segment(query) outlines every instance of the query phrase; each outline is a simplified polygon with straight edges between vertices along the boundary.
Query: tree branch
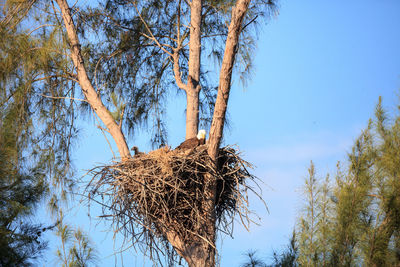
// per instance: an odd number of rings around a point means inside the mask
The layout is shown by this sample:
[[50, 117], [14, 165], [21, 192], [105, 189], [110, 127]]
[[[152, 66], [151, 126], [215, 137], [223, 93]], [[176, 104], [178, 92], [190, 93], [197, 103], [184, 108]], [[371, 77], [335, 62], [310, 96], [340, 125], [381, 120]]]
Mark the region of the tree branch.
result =
[[67, 99], [77, 101], [88, 102], [88, 101], [84, 99], [80, 99], [69, 97], [58, 97], [50, 96], [42, 94], [37, 94], [39, 95], [46, 98], [55, 99]]
[[224, 55], [221, 67], [220, 73], [218, 90], [210, 132], [208, 143], [208, 153], [213, 160], [216, 160], [223, 133], [223, 130], [228, 102], [231, 86], [232, 72], [235, 60], [239, 38], [241, 32], [243, 20], [248, 9], [251, 0], [237, 0], [236, 4], [232, 11], [231, 21], [228, 30], [228, 34], [225, 47]]
[[142, 33], [141, 34], [147, 38], [155, 42], [157, 45], [159, 47], [166, 53], [171, 56], [172, 56], [172, 53], [165, 49], [165, 47], [161, 44], [159, 42], [155, 37], [152, 32], [147, 23], [143, 18], [140, 12], [137, 7], [136, 3], [132, 1], [131, 3], [133, 4], [138, 14], [140, 19], [145, 26], [147, 30], [151, 36], [147, 36], [146, 34]]
[[91, 107], [105, 125], [112, 136], [118, 148], [122, 160], [130, 158], [130, 152], [123, 133], [109, 111], [105, 106], [96, 92], [91, 82], [88, 77], [84, 64], [84, 60], [81, 54], [81, 48], [74, 23], [71, 15], [71, 11], [66, 0], [56, 0], [56, 1], [60, 8], [64, 24], [70, 44], [71, 55], [76, 70], [79, 83], [81, 87], [82, 91]]
[[75, 82], [80, 82], [77, 79], [77, 77], [74, 77], [75, 75], [66, 76], [62, 75], [51, 75], [49, 76], [43, 77], [34, 79], [33, 81], [32, 79], [32, 83], [39, 81], [45, 80], [51, 78], [55, 78], [59, 77], [64, 78], [71, 80]]
[[181, 78], [179, 63], [179, 51], [177, 50], [175, 50], [172, 59], [173, 63], [173, 67], [175, 79], [177, 84], [179, 88], [185, 91], [187, 91], [187, 84], [183, 83], [183, 82]]
[[186, 122], [186, 139], [188, 139], [196, 136], [198, 131], [199, 117], [199, 105], [200, 79], [201, 53], [201, 33], [202, 11], [203, 4], [202, 0], [192, 0], [190, 7], [190, 27], [189, 50], [188, 71], [186, 97], [187, 95]]

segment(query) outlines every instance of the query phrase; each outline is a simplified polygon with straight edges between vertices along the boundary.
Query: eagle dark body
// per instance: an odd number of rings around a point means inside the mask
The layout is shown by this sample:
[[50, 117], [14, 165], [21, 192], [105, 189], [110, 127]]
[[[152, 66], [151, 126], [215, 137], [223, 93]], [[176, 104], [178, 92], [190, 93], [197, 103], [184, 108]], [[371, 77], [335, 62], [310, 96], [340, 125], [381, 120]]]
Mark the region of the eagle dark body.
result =
[[196, 137], [192, 137], [194, 138], [190, 138], [181, 143], [176, 149], [181, 150], [193, 149], [194, 148], [200, 145], [204, 145], [205, 143], [205, 139], [199, 139]]
[[136, 157], [138, 157], [144, 154], [143, 152], [140, 152], [137, 146], [134, 146], [130, 149], [134, 151], [135, 158]]

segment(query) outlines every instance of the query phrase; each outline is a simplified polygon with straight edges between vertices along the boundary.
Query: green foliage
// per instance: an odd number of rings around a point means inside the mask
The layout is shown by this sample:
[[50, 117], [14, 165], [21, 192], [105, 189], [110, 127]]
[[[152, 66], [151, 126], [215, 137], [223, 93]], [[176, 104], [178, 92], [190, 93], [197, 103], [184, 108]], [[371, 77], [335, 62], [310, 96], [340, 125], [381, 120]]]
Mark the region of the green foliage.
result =
[[300, 241], [299, 261], [300, 265], [312, 266], [311, 262], [315, 259], [315, 257], [318, 253], [317, 248], [318, 250], [317, 244], [318, 242], [315, 235], [318, 230], [317, 227], [317, 220], [319, 213], [317, 208], [317, 204], [320, 193], [317, 187], [314, 165], [312, 161], [310, 167], [308, 171], [310, 176], [306, 179], [305, 184], [304, 192], [306, 197], [306, 204], [304, 214], [300, 219], [299, 227]]
[[[81, 267], [90, 266], [96, 263], [98, 259], [97, 252], [95, 249], [88, 236], [83, 233], [80, 229], [73, 229], [68, 225], [64, 224], [62, 218], [57, 226], [57, 230], [56, 233], [59, 237], [61, 242], [61, 247], [58, 248], [56, 252], [59, 263], [64, 267]], [[63, 216], [62, 212], [60, 212], [60, 218], [64, 217]]]
[[332, 186], [327, 178], [322, 184], [315, 179], [314, 167], [311, 163], [309, 175], [304, 188], [306, 193], [305, 211], [301, 217], [297, 230], [299, 234], [297, 239], [299, 250], [298, 265], [305, 266], [395, 266], [400, 264], [399, 230], [400, 224], [400, 114], [390, 122], [382, 108], [380, 99], [375, 112], [375, 120], [371, 120], [367, 128], [356, 141], [348, 158], [346, 169], [338, 164], [335, 182]]
[[46, 193], [47, 184], [44, 179], [45, 175], [39, 166], [31, 167], [25, 165], [21, 155], [21, 151], [26, 141], [26, 136], [19, 134], [21, 130], [21, 122], [18, 117], [17, 109], [14, 106], [7, 109], [0, 108], [0, 266], [31, 266], [35, 259], [40, 256], [47, 245], [41, 238], [41, 234], [52, 227], [45, 227], [41, 224], [32, 223], [30, 220], [33, 216], [37, 206]]
[[67, 77], [71, 67], [64, 56], [67, 46], [61, 37], [62, 33], [59, 28], [55, 27], [51, 29], [39, 26], [55, 23], [48, 14], [51, 4], [47, 3], [23, 1], [16, 3], [10, 1], [3, 10], [5, 17], [0, 24], [0, 33], [2, 37], [0, 41], [0, 105], [2, 110], [7, 110], [14, 113], [14, 121], [4, 122], [4, 125], [17, 124], [15, 133], [21, 142], [21, 158], [26, 161], [29, 156], [29, 166], [40, 166], [41, 170], [46, 172], [47, 182], [52, 184], [52, 193], [66, 196], [73, 185], [70, 158], [70, 149], [77, 132], [75, 125], [76, 116], [75, 112], [76, 106], [72, 100], [63, 98], [75, 97], [74, 82]]
[[[76, 101], [84, 98], [76, 82], [75, 70], [69, 57], [70, 49], [59, 12], [52, 1], [7, 0], [0, 12], [0, 105], [2, 110], [13, 114], [8, 122], [0, 122], [5, 126], [16, 123], [15, 133], [19, 146], [15, 155], [10, 152], [18, 171], [41, 173], [33, 178], [33, 183], [41, 181], [53, 216], [59, 216], [63, 203], [70, 196], [75, 184], [71, 159], [71, 150], [78, 135], [76, 123], [83, 111], [93, 115], [86, 101]], [[187, 81], [188, 55], [188, 34], [189, 8], [186, 1], [103, 1], [100, 5], [86, 9], [77, 5], [71, 6], [74, 22], [77, 26], [82, 42], [82, 53], [90, 78], [98, 93], [116, 121], [131, 135], [139, 127], [150, 127], [153, 131], [153, 144], [166, 143], [166, 128], [164, 122], [165, 108], [169, 95], [174, 92], [175, 85], [170, 56], [146, 36], [152, 35], [163, 44], [179, 48], [180, 64], [183, 79]], [[203, 60], [208, 60], [207, 55], [220, 63], [233, 1], [204, 1], [203, 14]], [[266, 16], [274, 2], [258, 0], [253, 2], [246, 19], [241, 44], [238, 48], [239, 54], [238, 60], [244, 68], [238, 73], [250, 73], [251, 51], [255, 46], [253, 42], [256, 32], [254, 27], [257, 18]], [[201, 76], [201, 119], [203, 127], [209, 123], [216, 95], [217, 80], [210, 69], [205, 68], [210, 64], [203, 64]], [[81, 241], [82, 255], [77, 248], [63, 254], [65, 258], [73, 254], [77, 259], [90, 254]], [[66, 228], [61, 240], [67, 242], [68, 232]], [[75, 239], [85, 240], [82, 236], [76, 235]], [[177, 27], [180, 37], [177, 42]], [[180, 16], [181, 24], [176, 21]]]
[[62, 32], [55, 17], [50, 16], [52, 7], [51, 2], [31, 1], [7, 1], [1, 11], [0, 28], [0, 105], [0, 191], [1, 256], [0, 266], [27, 266], [40, 254], [47, 244], [41, 238], [43, 231], [52, 230], [54, 226], [46, 227], [39, 223], [31, 223], [36, 211], [36, 207], [46, 199], [53, 214], [57, 215], [59, 208], [71, 193], [74, 183], [70, 157], [71, 148], [78, 132], [75, 125], [77, 104], [71, 99], [75, 97], [75, 83], [71, 75], [72, 69], [70, 61], [66, 56], [67, 46], [62, 37]]
[[44, 184], [36, 180], [32, 173], [27, 175], [20, 174], [13, 170], [7, 170], [6, 164], [10, 164], [3, 157], [5, 151], [0, 151], [1, 160], [5, 160], [1, 163], [0, 188], [0, 266], [30, 266], [32, 261], [36, 259], [43, 251], [47, 247], [46, 243], [41, 238], [41, 233], [48, 229], [40, 224], [29, 223], [29, 217], [34, 214], [35, 208], [42, 196], [44, 191]]
[[262, 260], [257, 257], [256, 252], [257, 251], [249, 251], [245, 254], [247, 258], [248, 257], [247, 261], [239, 266], [243, 267], [266, 267], [266, 265]]
[[310, 166], [303, 190], [305, 202], [289, 245], [280, 254], [273, 252], [273, 266], [400, 266], [400, 117], [400, 105], [397, 115], [390, 120], [382, 107], [382, 102], [380, 97], [375, 113], [375, 119], [370, 121], [367, 128], [355, 142], [346, 164], [342, 165], [338, 163], [334, 183], [330, 182], [329, 175], [322, 181], [317, 178], [313, 161]]
[[296, 237], [296, 232], [294, 231], [289, 241], [289, 245], [280, 252], [274, 251], [272, 257], [273, 255], [273, 260], [272, 264], [267, 265], [264, 261], [257, 257], [256, 251], [250, 251], [245, 254], [247, 257], [247, 261], [239, 266], [246, 267], [285, 267], [289, 267], [304, 266], [302, 265], [298, 265], [297, 262], [299, 255], [299, 251], [297, 246]]
[[[87, 60], [99, 91], [110, 107], [114, 106], [111, 96], [115, 95], [126, 104], [124, 126], [129, 134], [133, 134], [135, 129], [143, 124], [148, 125], [153, 129], [153, 136], [152, 140], [154, 144], [166, 143], [165, 107], [171, 94], [180, 93], [175, 82], [172, 58], [168, 53], [173, 54], [175, 50], [179, 51], [181, 77], [184, 82], [188, 79], [189, 35], [190, 8], [186, 1], [121, 1], [107, 0], [100, 2], [99, 6], [77, 10], [76, 20], [79, 21], [80, 32], [88, 51]], [[200, 84], [202, 89], [200, 93], [200, 126], [205, 128], [210, 124], [218, 86], [217, 67], [222, 60], [231, 12], [234, 1], [214, 0], [203, 1], [202, 36], [202, 55], [201, 62], [213, 62], [216, 64], [201, 64]], [[243, 82], [247, 80], [251, 71], [251, 64], [254, 54], [257, 24], [260, 18], [266, 18], [276, 11], [275, 1], [265, 1], [259, 0], [252, 3], [244, 23], [244, 28], [238, 50], [236, 70]], [[158, 44], [164, 45], [162, 49]]]
[[294, 230], [292, 236], [290, 239], [289, 245], [279, 254], [278, 253], [274, 251], [273, 256], [273, 264], [268, 266], [275, 267], [294, 267], [298, 266], [297, 261], [299, 253], [298, 248], [296, 242], [296, 233]]

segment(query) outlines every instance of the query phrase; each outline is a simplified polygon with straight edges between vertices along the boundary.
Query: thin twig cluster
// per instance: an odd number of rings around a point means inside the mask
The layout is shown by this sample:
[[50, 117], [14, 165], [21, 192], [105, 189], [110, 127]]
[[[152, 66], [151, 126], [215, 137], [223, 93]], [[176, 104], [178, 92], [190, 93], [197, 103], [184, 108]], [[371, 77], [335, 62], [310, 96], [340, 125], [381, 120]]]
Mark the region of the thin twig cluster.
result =
[[217, 166], [213, 163], [207, 153], [207, 145], [191, 150], [184, 151], [172, 150], [166, 147], [144, 154], [140, 154], [129, 160], [94, 170], [94, 177], [89, 186], [89, 199], [98, 199], [103, 206], [103, 217], [111, 219], [117, 231], [122, 232], [125, 238], [149, 253], [151, 258], [158, 258], [160, 252], [169, 256], [174, 254], [164, 235], [166, 229], [175, 233], [185, 242], [189, 242], [194, 239], [203, 238], [201, 228], [209, 218], [204, 216], [205, 194], [205, 175], [210, 175], [216, 179], [216, 196], [215, 209], [217, 228], [227, 234], [232, 235], [234, 217], [238, 215], [245, 228], [251, 222], [248, 199], [248, 190], [255, 191], [246, 184], [248, 180], [255, 182], [255, 177], [247, 171], [252, 166], [241, 158], [236, 149], [229, 147], [220, 148]]

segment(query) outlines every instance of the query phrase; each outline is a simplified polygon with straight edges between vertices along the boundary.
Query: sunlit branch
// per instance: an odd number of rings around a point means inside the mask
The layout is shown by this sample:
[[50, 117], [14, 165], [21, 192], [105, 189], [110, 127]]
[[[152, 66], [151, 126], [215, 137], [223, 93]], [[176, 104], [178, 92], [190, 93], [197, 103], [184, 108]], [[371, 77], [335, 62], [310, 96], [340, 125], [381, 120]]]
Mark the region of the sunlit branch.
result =
[[41, 25], [37, 27], [28, 33], [28, 35], [30, 35], [37, 30], [38, 30], [44, 27], [51, 26], [56, 26], [58, 25], [48, 24], [44, 24], [42, 25]]
[[140, 12], [137, 7], [136, 3], [131, 1], [131, 2], [134, 6], [138, 14], [140, 19], [146, 28], [150, 35], [151, 36], [147, 36], [143, 33], [140, 34], [144, 35], [147, 38], [153, 41], [166, 53], [171, 56], [172, 56], [172, 53], [165, 49], [163, 45], [159, 43], [159, 41], [155, 37], [152, 32], [147, 23], [143, 18]]
[[182, 79], [181, 78], [180, 70], [179, 65], [179, 51], [174, 51], [173, 58], [172, 56], [174, 74], [176, 82], [179, 88], [186, 91], [188, 87], [187, 84], [183, 83]]
[[88, 102], [87, 100], [83, 99], [74, 98], [70, 97], [58, 97], [41, 94], [37, 94], [39, 95], [46, 98], [55, 99], [67, 99], [71, 100], [84, 102]]

